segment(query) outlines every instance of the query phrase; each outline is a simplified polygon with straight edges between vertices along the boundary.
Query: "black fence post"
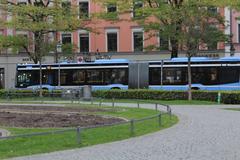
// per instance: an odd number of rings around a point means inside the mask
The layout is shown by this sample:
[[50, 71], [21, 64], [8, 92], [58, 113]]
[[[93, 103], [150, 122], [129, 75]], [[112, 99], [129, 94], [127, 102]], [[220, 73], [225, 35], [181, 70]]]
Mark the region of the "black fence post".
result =
[[140, 104], [138, 100], [137, 101], [137, 108], [140, 108]]
[[79, 127], [77, 127], [77, 144], [81, 144], [81, 128]]
[[93, 97], [91, 97], [91, 105], [93, 105]]
[[116, 106], [115, 105], [114, 98], [112, 98], [112, 107]]
[[134, 134], [134, 119], [131, 119], [130, 122], [130, 133], [132, 137]]
[[73, 105], [73, 97], [74, 95], [73, 90], [71, 90], [71, 102]]
[[158, 123], [160, 128], [162, 124], [161, 120], [162, 122], [161, 115], [160, 113], [158, 116]]
[[99, 103], [99, 107], [101, 107], [102, 103], [102, 99], [100, 99]]
[[158, 111], [158, 104], [156, 102], [155, 106], [155, 110]]
[[170, 118], [170, 123], [172, 120], [172, 112], [171, 107], [169, 112]]

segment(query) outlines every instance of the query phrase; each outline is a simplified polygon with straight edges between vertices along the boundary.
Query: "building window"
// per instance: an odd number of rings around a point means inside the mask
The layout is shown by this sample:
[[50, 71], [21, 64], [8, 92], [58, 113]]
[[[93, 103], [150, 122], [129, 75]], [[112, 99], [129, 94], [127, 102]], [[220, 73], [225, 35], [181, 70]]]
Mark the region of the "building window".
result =
[[218, 13], [218, 11], [217, 7], [208, 7], [207, 9], [209, 13], [216, 14]]
[[240, 22], [238, 25], [238, 43], [240, 43]]
[[113, 13], [117, 11], [117, 7], [116, 4], [109, 4], [107, 7], [107, 12], [109, 13]]
[[160, 50], [169, 50], [169, 39], [164, 37], [159, 37], [160, 43], [159, 42], [160, 47]]
[[133, 32], [133, 47], [134, 51], [143, 51], [143, 32]]
[[118, 50], [118, 36], [117, 32], [111, 32], [107, 33], [107, 51], [110, 52], [117, 52]]
[[62, 44], [71, 44], [72, 42], [72, 37], [70, 33], [63, 33], [61, 36], [62, 40], [61, 38], [62, 42]]
[[27, 2], [25, 1], [20, 1], [16, 3], [21, 6], [22, 5], [27, 5]]
[[80, 35], [79, 33], [79, 38], [80, 40], [79, 39], [80, 43], [80, 52], [89, 52], [89, 33], [82, 33]]
[[138, 0], [134, 2], [133, 7], [133, 17], [136, 18], [137, 18], [141, 17], [141, 13], [139, 13], [139, 8], [140, 10], [143, 6], [143, 2], [140, 0]]
[[89, 2], [79, 2], [79, 16], [81, 19], [84, 18], [89, 18]]
[[62, 3], [62, 7], [64, 11], [65, 14], [69, 14], [71, 11], [71, 2], [69, 1], [65, 1], [63, 2]]

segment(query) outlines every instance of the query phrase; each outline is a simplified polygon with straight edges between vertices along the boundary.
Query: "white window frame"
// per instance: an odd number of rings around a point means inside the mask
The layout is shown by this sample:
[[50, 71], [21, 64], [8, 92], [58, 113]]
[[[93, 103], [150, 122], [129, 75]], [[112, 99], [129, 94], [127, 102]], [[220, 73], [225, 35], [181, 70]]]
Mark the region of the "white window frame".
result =
[[62, 34], [71, 34], [71, 44], [73, 44], [73, 33], [69, 32], [60, 32], [60, 40], [61, 44], [63, 44], [62, 41]]
[[[135, 4], [133, 4], [133, 7], [131, 13], [131, 18], [134, 18], [134, 13], [133, 15], [134, 11]], [[143, 6], [141, 7], [144, 7], [144, 2], [143, 0], [142, 3]], [[133, 3], [134, 3], [134, 2], [133, 1]]]
[[236, 22], [237, 26], [236, 28], [237, 28], [236, 34], [237, 33], [236, 37], [237, 36], [236, 38], [238, 44], [239, 42], [240, 44], [240, 38], [239, 33], [240, 35], [240, 30], [239, 26], [240, 24], [240, 20], [237, 20], [237, 24]]
[[[106, 13], [108, 13], [108, 6], [106, 6], [105, 9]], [[116, 12], [118, 12], [118, 8], [116, 4]]]
[[80, 19], [80, 18], [79, 14], [80, 16], [79, 9], [79, 3], [82, 2], [88, 2], [88, 17], [90, 18], [91, 17], [90, 12], [91, 10], [90, 5], [91, 7], [90, 2], [90, 0], [79, 0], [77, 1], [78, 11], [78, 19]]
[[78, 30], [78, 51], [81, 52], [80, 47], [80, 34], [88, 34], [89, 36], [89, 52], [91, 52], [91, 35], [89, 31], [85, 30]]
[[105, 29], [105, 51], [108, 52], [108, 39], [107, 34], [110, 33], [117, 33], [117, 52], [119, 52], [119, 43], [120, 45], [119, 40], [119, 29], [117, 28], [108, 28], [110, 29]]
[[144, 42], [145, 42], [144, 40], [145, 38], [144, 33], [144, 29], [142, 28], [133, 28], [132, 31], [132, 52], [136, 52], [134, 50], [134, 33], [137, 32], [142, 32], [143, 33], [143, 52], [144, 50], [145, 43]]
[[16, 2], [18, 5], [19, 1], [21, 4], [23, 2], [27, 4], [28, 6], [28, 1], [26, 0], [17, 0]]

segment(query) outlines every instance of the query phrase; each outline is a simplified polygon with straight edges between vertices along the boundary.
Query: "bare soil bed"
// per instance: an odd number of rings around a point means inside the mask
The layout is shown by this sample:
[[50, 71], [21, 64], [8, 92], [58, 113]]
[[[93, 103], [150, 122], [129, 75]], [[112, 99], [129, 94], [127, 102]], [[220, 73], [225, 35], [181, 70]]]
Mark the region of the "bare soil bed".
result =
[[6, 105], [4, 106], [0, 106], [0, 126], [11, 127], [21, 127], [46, 128], [69, 127], [73, 127], [80, 126], [82, 127], [99, 125], [117, 123], [124, 120], [120, 118], [111, 117], [107, 116], [95, 115], [96, 112], [103, 112], [109, 109], [87, 108], [76, 108], [64, 107], [42, 106], [16, 106]]

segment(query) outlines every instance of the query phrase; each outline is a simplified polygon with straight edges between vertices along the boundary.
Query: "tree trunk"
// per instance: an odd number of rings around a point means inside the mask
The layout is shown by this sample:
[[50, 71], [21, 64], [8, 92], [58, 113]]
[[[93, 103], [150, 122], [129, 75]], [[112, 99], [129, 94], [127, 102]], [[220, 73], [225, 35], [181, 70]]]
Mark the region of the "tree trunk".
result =
[[44, 53], [43, 54], [44, 49], [43, 51], [44, 39], [43, 34], [42, 34], [38, 32], [34, 34], [35, 38], [35, 57], [37, 61], [38, 59], [39, 63], [39, 87], [40, 85], [39, 96], [42, 97], [43, 97], [42, 82], [42, 57]]
[[40, 57], [39, 62], [40, 72], [39, 76], [40, 74], [39, 83], [40, 81], [40, 86], [39, 97], [41, 97], [42, 99], [43, 95], [42, 84], [42, 61]]
[[188, 68], [187, 66], [188, 74], [188, 100], [191, 101], [192, 99], [192, 81], [191, 66], [191, 57], [189, 52], [188, 55]]
[[171, 43], [172, 49], [171, 54], [171, 58], [175, 58], [178, 57], [178, 41], [174, 39], [171, 39]]

